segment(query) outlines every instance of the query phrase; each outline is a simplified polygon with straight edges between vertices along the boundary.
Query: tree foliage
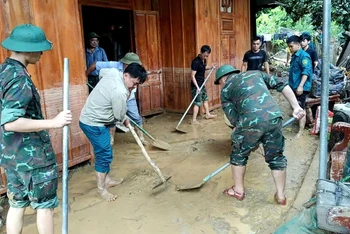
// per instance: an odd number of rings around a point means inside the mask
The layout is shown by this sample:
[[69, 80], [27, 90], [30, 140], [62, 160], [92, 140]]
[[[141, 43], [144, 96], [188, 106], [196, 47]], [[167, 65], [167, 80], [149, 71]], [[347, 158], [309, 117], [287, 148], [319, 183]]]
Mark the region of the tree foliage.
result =
[[[303, 32], [308, 32], [313, 35], [315, 31], [315, 26], [319, 25], [313, 25], [314, 15], [309, 13], [310, 14], [304, 14], [299, 17], [301, 18], [293, 18], [283, 7], [277, 7], [272, 9], [265, 9], [262, 11], [258, 12], [256, 21], [257, 27], [257, 33], [260, 34], [266, 33], [269, 34], [274, 34], [280, 32], [280, 28], [288, 28], [296, 32], [302, 33]], [[331, 23], [331, 36], [338, 39], [341, 33], [342, 29], [337, 22], [333, 21]]]
[[311, 18], [308, 14], [294, 23], [293, 20], [287, 13], [284, 9], [280, 7], [275, 7], [277, 8], [265, 10], [264, 12], [259, 12], [258, 16], [256, 20], [258, 34], [264, 33], [273, 34], [280, 32], [280, 28], [288, 28], [297, 31], [302, 32], [307, 31], [312, 32], [313, 28], [311, 24]]
[[[311, 22], [314, 27], [321, 26], [323, 21], [323, 1], [319, 0], [280, 0], [283, 4], [284, 2], [286, 11], [293, 21], [297, 21], [305, 15], [310, 13], [312, 16]], [[339, 25], [345, 30], [350, 31], [350, 0], [332, 0], [331, 20], [335, 22]]]

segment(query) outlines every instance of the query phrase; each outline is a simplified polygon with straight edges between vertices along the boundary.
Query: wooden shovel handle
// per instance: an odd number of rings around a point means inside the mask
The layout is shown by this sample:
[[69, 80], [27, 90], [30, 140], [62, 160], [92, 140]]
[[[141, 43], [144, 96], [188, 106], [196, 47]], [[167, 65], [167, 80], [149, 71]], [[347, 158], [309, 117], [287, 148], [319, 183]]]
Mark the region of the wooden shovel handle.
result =
[[142, 143], [138, 136], [135, 132], [132, 126], [129, 123], [128, 127], [133, 136], [141, 149], [143, 154], [146, 159], [156, 172], [160, 178], [163, 183], [167, 182], [166, 181], [165, 177], [162, 174], [159, 168], [158, 167], [149, 156]]

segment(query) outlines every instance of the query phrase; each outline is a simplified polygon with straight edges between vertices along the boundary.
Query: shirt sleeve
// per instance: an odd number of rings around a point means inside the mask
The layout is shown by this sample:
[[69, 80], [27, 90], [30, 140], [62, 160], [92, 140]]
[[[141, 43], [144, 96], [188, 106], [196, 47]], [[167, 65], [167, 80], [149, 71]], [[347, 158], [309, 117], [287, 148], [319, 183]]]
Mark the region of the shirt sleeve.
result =
[[196, 60], [193, 60], [191, 66], [191, 70], [193, 71], [197, 71], [198, 69], [198, 64]]
[[302, 71], [301, 70], [301, 75], [305, 75], [309, 77], [312, 77], [312, 65], [311, 58], [308, 56], [305, 55], [301, 57], [301, 64], [300, 64]]
[[99, 72], [100, 72], [101, 69], [106, 68], [114, 68], [118, 69], [118, 63], [120, 62], [113, 61], [105, 62], [99, 61], [97, 62], [96, 63], [96, 71]]
[[267, 62], [268, 56], [267, 58], [267, 54], [264, 50], [260, 50], [263, 52], [263, 63]]
[[[311, 56], [311, 60], [314, 61], [318, 61], [318, 55], [316, 51], [313, 51], [310, 56]], [[312, 65], [313, 67], [313, 64]]]
[[268, 73], [261, 72], [261, 74], [265, 83], [269, 90], [270, 89], [275, 89], [279, 92], [282, 92], [284, 88], [288, 85], [288, 80], [282, 77], [273, 76], [266, 74]]
[[102, 48], [101, 47], [102, 53], [102, 61], [108, 61], [108, 59], [104, 49]]
[[243, 62], [248, 62], [248, 53], [250, 52], [246, 52], [244, 55], [243, 60]]
[[116, 90], [116, 91], [112, 93], [112, 107], [114, 116], [116, 120], [124, 122], [126, 118], [127, 106], [128, 93], [121, 92]]
[[[222, 108], [226, 116], [230, 123], [234, 126], [236, 126], [236, 124], [238, 117], [236, 106], [232, 102], [230, 99], [230, 91], [228, 90], [224, 91], [222, 91], [221, 96], [221, 98]], [[223, 90], [225, 90], [224, 88]]]
[[33, 98], [32, 85], [31, 80], [30, 82], [26, 76], [20, 76], [22, 77], [17, 77], [3, 88], [3, 94], [4, 92], [1, 114], [1, 126], [7, 123], [12, 122], [24, 116], [26, 112], [27, 107], [29, 103]]

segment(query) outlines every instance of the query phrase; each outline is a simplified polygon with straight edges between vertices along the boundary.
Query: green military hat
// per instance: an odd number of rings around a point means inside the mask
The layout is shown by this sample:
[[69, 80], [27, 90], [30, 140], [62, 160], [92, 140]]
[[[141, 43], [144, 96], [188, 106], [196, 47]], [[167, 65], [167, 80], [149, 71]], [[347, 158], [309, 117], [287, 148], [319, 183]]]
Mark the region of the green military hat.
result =
[[45, 34], [43, 30], [36, 26], [29, 24], [23, 24], [15, 27], [12, 31], [9, 37], [2, 42], [2, 46], [7, 49], [12, 51], [21, 52], [40, 52], [52, 49], [52, 43], [47, 39]]
[[88, 38], [89, 40], [93, 38], [98, 38], [99, 40], [100, 36], [96, 33], [94, 32], [90, 32], [88, 35]]
[[120, 58], [120, 62], [121, 62], [125, 64], [137, 63], [137, 64], [142, 65], [142, 61], [141, 63], [139, 56], [136, 53], [130, 52], [128, 53], [121, 59]]
[[240, 73], [240, 70], [235, 68], [232, 66], [228, 64], [224, 64], [226, 65], [223, 65], [217, 69], [216, 74], [215, 80], [214, 83], [215, 85], [219, 85], [219, 80], [224, 76], [228, 75], [232, 73]]

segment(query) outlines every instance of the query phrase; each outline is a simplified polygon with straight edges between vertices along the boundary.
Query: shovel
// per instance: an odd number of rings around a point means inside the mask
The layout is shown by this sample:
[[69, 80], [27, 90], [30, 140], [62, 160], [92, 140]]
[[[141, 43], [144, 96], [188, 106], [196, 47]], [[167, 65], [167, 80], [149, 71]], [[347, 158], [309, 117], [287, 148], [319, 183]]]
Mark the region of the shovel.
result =
[[147, 132], [136, 123], [129, 117], [130, 122], [141, 131], [151, 139], [152, 139], [153, 142], [152, 145], [157, 148], [165, 150], [170, 150], [171, 146], [166, 142], [156, 139], [153, 137]]
[[[188, 190], [197, 189], [201, 187], [208, 181], [216, 175], [225, 169], [229, 166], [230, 166], [230, 163], [227, 163], [212, 173], [207, 176], [200, 182], [194, 185], [176, 185], [176, 190], [179, 191], [184, 191]], [[296, 120], [295, 118], [291, 118], [284, 123], [283, 122], [282, 128], [286, 127], [287, 126]]]
[[168, 176], [165, 178], [158, 167], [149, 156], [142, 143], [138, 136], [135, 132], [132, 126], [129, 123], [128, 127], [133, 136], [137, 142], [142, 151], [143, 154], [146, 159], [153, 168], [158, 175], [161, 181], [162, 182], [158, 182], [155, 186], [154, 184], [153, 190], [154, 189], [166, 183], [171, 177], [172, 176]]
[[[179, 127], [186, 115], [190, 108], [194, 102], [196, 98], [199, 94], [201, 92], [197, 92], [192, 101], [189, 105], [187, 109], [180, 120], [175, 129], [177, 131], [181, 133], [187, 133], [187, 131], [183, 129], [180, 129]], [[214, 70], [215, 68], [214, 66], [210, 71], [200, 88], [199, 91], [201, 91], [207, 81], [210, 77], [210, 76]]]

